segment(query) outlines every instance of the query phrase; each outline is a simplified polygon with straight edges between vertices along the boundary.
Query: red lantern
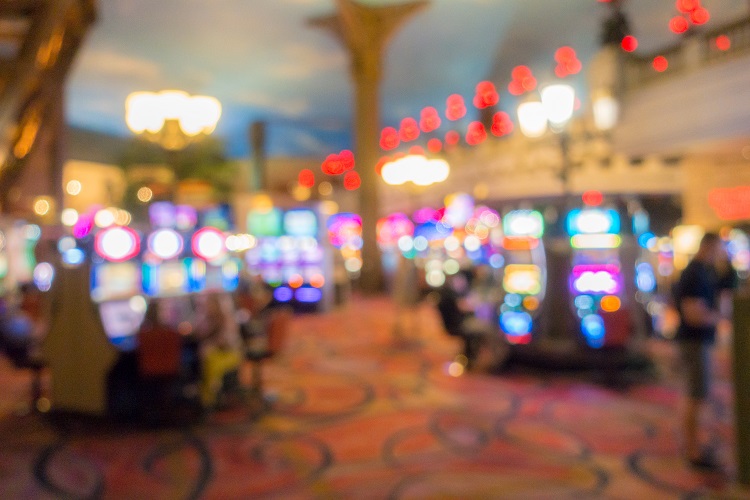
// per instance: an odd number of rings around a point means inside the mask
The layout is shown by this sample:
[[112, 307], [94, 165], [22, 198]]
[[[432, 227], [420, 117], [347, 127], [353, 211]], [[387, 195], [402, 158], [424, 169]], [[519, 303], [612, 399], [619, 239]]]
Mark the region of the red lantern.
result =
[[395, 128], [391, 127], [386, 127], [381, 131], [380, 144], [381, 149], [386, 150], [390, 150], [394, 149], [398, 147], [400, 143], [399, 133]]
[[448, 97], [446, 104], [446, 112], [445, 114], [447, 119], [454, 121], [464, 117], [466, 113], [466, 109], [463, 97], [458, 94], [453, 94]]
[[479, 144], [485, 141], [487, 137], [487, 133], [484, 124], [478, 121], [470, 122], [467, 132], [466, 136], [466, 140], [467, 144], [474, 146]]
[[421, 112], [420, 117], [420, 121], [419, 126], [422, 132], [427, 133], [431, 132], [438, 129], [441, 124], [441, 120], [437, 111], [434, 107], [425, 107]]
[[476, 108], [483, 109], [493, 106], [499, 102], [499, 96], [493, 83], [488, 81], [482, 81], [476, 87], [476, 94], [473, 102]]
[[361, 179], [358, 173], [354, 171], [350, 171], [345, 174], [343, 184], [345, 189], [351, 191], [358, 189], [361, 185]]

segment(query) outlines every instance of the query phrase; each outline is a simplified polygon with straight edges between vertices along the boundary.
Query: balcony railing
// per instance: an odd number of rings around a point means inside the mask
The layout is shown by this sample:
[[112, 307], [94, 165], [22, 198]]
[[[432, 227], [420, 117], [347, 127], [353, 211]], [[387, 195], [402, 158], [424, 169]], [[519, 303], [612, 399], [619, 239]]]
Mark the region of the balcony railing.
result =
[[[647, 56], [627, 55], [624, 61], [624, 69], [625, 87], [627, 91], [633, 90], [671, 76], [682, 74], [702, 68], [707, 65], [725, 61], [750, 54], [750, 17], [742, 19], [705, 32], [696, 32], [685, 35], [681, 43]], [[655, 70], [653, 66], [653, 59], [658, 55], [664, 56], [668, 62], [668, 68], [661, 72]], [[717, 38], [723, 36], [728, 40], [729, 46], [723, 50], [717, 45]]]

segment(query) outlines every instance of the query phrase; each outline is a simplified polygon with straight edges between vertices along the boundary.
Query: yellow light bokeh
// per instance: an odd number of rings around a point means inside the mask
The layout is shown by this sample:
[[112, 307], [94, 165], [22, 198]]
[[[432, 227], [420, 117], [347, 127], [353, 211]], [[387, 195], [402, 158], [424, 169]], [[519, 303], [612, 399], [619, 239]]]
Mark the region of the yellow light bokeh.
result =
[[150, 202], [153, 196], [153, 193], [151, 189], [147, 187], [143, 187], [138, 190], [137, 195], [138, 200], [144, 203]]
[[33, 207], [34, 212], [39, 216], [43, 216], [49, 213], [51, 206], [49, 200], [43, 197], [40, 197], [35, 200]]
[[72, 196], [76, 196], [81, 193], [82, 189], [82, 183], [79, 181], [74, 179], [69, 181], [66, 185], [66, 192]]

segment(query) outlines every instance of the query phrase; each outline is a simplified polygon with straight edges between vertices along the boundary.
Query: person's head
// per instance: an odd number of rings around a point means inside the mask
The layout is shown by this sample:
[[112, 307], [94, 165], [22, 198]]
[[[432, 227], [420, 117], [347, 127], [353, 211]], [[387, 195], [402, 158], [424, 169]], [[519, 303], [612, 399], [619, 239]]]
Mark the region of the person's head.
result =
[[153, 325], [157, 325], [160, 321], [160, 304], [158, 299], [154, 299], [149, 302], [144, 318], [144, 322]]
[[721, 238], [717, 233], [706, 232], [700, 242], [698, 251], [695, 256], [695, 259], [712, 265], [717, 263], [721, 259], [724, 248]]

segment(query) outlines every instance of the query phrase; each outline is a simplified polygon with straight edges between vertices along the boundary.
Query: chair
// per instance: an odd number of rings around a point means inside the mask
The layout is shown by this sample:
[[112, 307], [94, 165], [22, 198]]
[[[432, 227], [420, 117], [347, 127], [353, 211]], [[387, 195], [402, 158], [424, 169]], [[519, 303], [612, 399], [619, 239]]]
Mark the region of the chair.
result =
[[251, 384], [250, 389], [252, 393], [262, 396], [263, 392], [262, 373], [262, 365], [263, 361], [272, 357], [279, 353], [284, 347], [286, 340], [292, 315], [291, 311], [286, 308], [274, 309], [270, 312], [265, 334], [267, 338], [266, 348], [259, 351], [247, 351], [247, 358], [252, 364]]

